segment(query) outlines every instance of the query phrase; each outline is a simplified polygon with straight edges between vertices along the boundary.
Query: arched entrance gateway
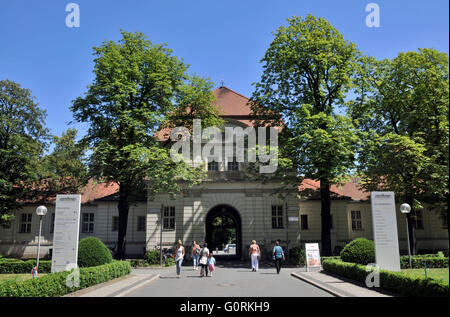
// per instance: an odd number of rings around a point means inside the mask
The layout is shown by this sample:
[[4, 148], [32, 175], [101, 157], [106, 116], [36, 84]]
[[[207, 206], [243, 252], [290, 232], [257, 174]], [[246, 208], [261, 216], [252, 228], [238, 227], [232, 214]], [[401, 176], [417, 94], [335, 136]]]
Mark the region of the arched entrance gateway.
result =
[[[205, 223], [206, 229], [206, 234], [205, 241], [208, 243], [209, 249], [214, 251], [217, 249], [223, 252], [223, 248], [228, 244], [235, 244], [236, 246], [235, 252], [236, 258], [241, 258], [242, 254], [242, 241], [241, 222], [241, 218], [236, 209], [228, 205], [222, 204], [214, 207], [208, 212]], [[224, 254], [233, 254], [233, 251]]]

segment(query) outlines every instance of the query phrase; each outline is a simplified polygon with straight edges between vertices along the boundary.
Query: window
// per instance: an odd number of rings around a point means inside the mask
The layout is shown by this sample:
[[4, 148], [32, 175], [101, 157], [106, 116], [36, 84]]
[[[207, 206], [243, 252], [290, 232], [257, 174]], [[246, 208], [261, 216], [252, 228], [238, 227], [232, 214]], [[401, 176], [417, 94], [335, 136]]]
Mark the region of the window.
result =
[[283, 228], [282, 213], [283, 215], [283, 207], [280, 205], [272, 205], [272, 228], [274, 229], [278, 229]]
[[29, 233], [31, 232], [32, 218], [32, 213], [23, 213], [25, 214], [21, 214], [21, 219], [20, 224], [19, 233]]
[[110, 229], [114, 232], [118, 231], [119, 223], [119, 217], [117, 216], [113, 216], [112, 219], [112, 229]]
[[218, 162], [214, 161], [210, 162], [208, 162], [208, 171], [217, 171], [219, 170], [219, 166]]
[[351, 212], [352, 230], [362, 230], [362, 226], [361, 211], [357, 210], [356, 211], [352, 210]]
[[415, 219], [414, 226], [415, 224], [415, 229], [424, 229], [423, 218], [422, 211], [420, 210], [415, 210]]
[[173, 206], [166, 206], [168, 207], [164, 207], [163, 222], [163, 229], [170, 230], [174, 230], [175, 228], [175, 207]]
[[237, 162], [235, 157], [234, 156], [233, 160], [228, 162], [228, 171], [238, 171], [239, 169], [239, 163]]
[[94, 231], [94, 213], [83, 213], [82, 222], [82, 232], [85, 233], [93, 233]]
[[145, 231], [146, 227], [146, 217], [144, 216], [138, 216], [137, 219], [137, 231]]
[[55, 213], [52, 213], [51, 216], [51, 222], [50, 233], [54, 233], [55, 221]]
[[308, 230], [308, 215], [301, 215], [301, 229], [304, 230]]

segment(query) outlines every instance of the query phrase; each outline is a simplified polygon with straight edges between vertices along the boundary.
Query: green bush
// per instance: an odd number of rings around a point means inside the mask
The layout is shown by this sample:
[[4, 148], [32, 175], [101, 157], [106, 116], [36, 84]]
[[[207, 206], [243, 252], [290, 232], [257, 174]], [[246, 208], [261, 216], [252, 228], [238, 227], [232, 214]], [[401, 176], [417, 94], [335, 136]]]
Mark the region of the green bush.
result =
[[[36, 260], [30, 260], [24, 261], [16, 259], [8, 259], [2, 258], [4, 259], [0, 259], [0, 274], [23, 274], [30, 273], [35, 265], [36, 267]], [[51, 261], [45, 261], [41, 260], [39, 263], [39, 273], [51, 273]]]
[[[429, 278], [428, 279], [408, 276], [400, 272], [395, 272], [380, 270], [380, 287], [386, 290], [399, 294], [407, 296], [447, 297], [449, 296], [449, 284], [442, 281]], [[365, 283], [367, 275], [370, 273], [366, 271], [366, 266], [353, 263], [348, 263], [337, 260], [325, 260], [322, 264], [324, 271], [342, 276], [363, 283]]]
[[[411, 258], [411, 262], [412, 268], [424, 268], [424, 261], [426, 261], [427, 268], [448, 268], [449, 266], [449, 258], [447, 257], [437, 257], [435, 254], [435, 257], [412, 256]], [[400, 264], [402, 269], [406, 269], [409, 268], [409, 256], [401, 256], [400, 259]]]
[[296, 247], [293, 248], [289, 250], [289, 260], [291, 264], [301, 266], [305, 266], [306, 264], [306, 253], [304, 248]]
[[357, 238], [346, 245], [343, 249], [340, 254], [342, 261], [356, 263], [364, 265], [375, 262], [375, 258], [374, 241], [363, 238]]
[[144, 256], [144, 260], [149, 264], [160, 264], [160, 251], [157, 250], [154, 250], [146, 252]]
[[167, 267], [172, 266], [176, 264], [174, 259], [170, 257], [168, 257], [165, 261], [164, 265]]
[[0, 284], [0, 297], [58, 297], [85, 288], [123, 276], [131, 272], [131, 267], [129, 261], [113, 261], [110, 263], [94, 267], [80, 268], [80, 283], [78, 287], [69, 287], [66, 283], [66, 279], [73, 271], [69, 272], [67, 271], [49, 274], [38, 278], [19, 282], [15, 281], [10, 281]]
[[105, 264], [112, 262], [112, 257], [111, 252], [103, 242], [99, 239], [95, 237], [87, 237], [79, 241], [78, 250], [78, 267], [88, 267], [97, 266]]

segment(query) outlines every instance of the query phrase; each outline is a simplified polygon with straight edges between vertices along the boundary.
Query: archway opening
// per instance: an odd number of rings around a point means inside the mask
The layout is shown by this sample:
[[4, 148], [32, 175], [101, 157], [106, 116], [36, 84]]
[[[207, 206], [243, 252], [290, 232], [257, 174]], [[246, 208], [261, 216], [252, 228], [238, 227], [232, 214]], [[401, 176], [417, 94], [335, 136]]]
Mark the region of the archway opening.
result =
[[241, 219], [239, 213], [232, 207], [228, 205], [218, 205], [210, 210], [206, 218], [206, 236], [205, 240], [208, 244], [210, 250], [214, 251], [217, 255], [226, 256], [230, 258], [240, 258], [242, 253], [241, 230]]

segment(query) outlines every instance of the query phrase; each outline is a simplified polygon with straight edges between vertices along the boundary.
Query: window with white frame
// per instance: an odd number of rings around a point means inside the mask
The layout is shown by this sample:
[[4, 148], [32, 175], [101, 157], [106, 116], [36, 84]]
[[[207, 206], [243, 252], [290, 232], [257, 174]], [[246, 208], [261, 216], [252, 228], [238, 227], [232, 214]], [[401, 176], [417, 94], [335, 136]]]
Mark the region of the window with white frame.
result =
[[113, 216], [112, 219], [112, 224], [111, 231], [115, 232], [118, 231], [119, 223], [119, 217], [117, 216]]
[[352, 210], [351, 212], [351, 216], [352, 230], [362, 230], [362, 224], [361, 211], [359, 210]]
[[20, 222], [19, 233], [31, 233], [32, 219], [32, 213], [24, 213], [22, 214], [21, 215]]
[[208, 162], [208, 171], [218, 171], [219, 169], [219, 163], [215, 161], [210, 161], [212, 162]]
[[138, 216], [137, 219], [137, 230], [138, 232], [145, 231], [146, 227], [146, 217], [144, 216]]
[[281, 205], [272, 205], [272, 228], [275, 229], [279, 229], [283, 228], [283, 206]]
[[166, 230], [174, 230], [175, 228], [175, 207], [173, 206], [166, 206], [164, 207], [163, 220], [163, 229]]
[[93, 233], [94, 231], [94, 213], [83, 213], [82, 216], [82, 232], [85, 233]]
[[228, 161], [228, 171], [238, 171], [239, 169], [239, 164], [236, 160], [236, 157], [232, 157], [234, 158], [230, 161]]
[[308, 230], [309, 228], [308, 219], [308, 215], [301, 215], [301, 220], [300, 225], [301, 223], [301, 229], [304, 230]]

